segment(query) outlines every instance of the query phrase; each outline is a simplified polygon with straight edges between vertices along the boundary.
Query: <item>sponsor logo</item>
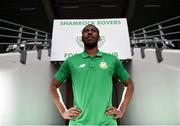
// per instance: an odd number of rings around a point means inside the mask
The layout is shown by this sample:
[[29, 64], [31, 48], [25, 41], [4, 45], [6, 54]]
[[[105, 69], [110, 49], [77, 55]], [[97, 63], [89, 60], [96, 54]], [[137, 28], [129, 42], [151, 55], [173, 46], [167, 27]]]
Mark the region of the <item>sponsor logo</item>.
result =
[[87, 64], [80, 64], [79, 68], [84, 68], [86, 65]]

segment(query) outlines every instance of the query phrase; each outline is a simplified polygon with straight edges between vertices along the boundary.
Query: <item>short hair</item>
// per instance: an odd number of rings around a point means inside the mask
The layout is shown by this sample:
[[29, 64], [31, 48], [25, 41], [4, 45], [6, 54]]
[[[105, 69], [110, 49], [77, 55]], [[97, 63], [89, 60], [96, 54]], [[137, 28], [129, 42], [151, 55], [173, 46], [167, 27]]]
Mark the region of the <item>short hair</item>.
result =
[[89, 24], [87, 25], [83, 28], [82, 32], [83, 34], [83, 30], [84, 31], [86, 27], [91, 26], [95, 27], [99, 35], [99, 30], [96, 26], [92, 24]]

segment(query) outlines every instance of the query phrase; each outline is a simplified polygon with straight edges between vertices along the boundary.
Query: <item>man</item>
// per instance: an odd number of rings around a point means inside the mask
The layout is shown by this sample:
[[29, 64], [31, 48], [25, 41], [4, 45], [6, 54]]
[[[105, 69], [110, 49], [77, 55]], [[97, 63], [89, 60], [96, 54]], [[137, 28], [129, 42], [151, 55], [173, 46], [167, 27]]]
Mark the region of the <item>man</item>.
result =
[[[55, 75], [50, 87], [51, 94], [54, 101], [59, 111], [64, 119], [70, 120], [69, 125], [117, 125], [116, 118], [122, 118], [127, 107], [130, 101], [133, 94], [134, 87], [132, 82], [130, 79], [128, 74], [121, 63], [116, 57], [109, 54], [104, 53], [98, 50], [98, 41], [100, 38], [99, 31], [97, 27], [91, 24], [85, 26], [82, 32], [82, 40], [84, 44], [84, 52], [75, 55], [69, 58], [63, 63], [58, 71]], [[72, 79], [72, 84], [74, 99], [74, 107], [67, 109], [63, 102], [61, 98], [61, 92], [59, 97], [57, 90], [70, 74]], [[125, 95], [118, 108], [112, 107], [112, 86], [113, 88], [112, 79], [113, 75], [117, 77], [124, 85], [126, 88]]]

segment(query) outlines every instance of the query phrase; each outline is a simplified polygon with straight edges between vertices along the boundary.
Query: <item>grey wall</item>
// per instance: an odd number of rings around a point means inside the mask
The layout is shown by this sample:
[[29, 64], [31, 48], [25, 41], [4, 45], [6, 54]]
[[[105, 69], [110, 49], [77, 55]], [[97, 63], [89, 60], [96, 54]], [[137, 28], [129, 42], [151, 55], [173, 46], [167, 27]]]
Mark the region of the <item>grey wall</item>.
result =
[[[51, 99], [48, 89], [53, 75], [56, 69], [50, 62], [50, 59], [47, 54], [47, 51], [43, 51], [42, 59], [41, 61], [37, 59], [37, 52], [28, 52], [27, 61], [27, 65], [22, 65], [19, 61], [19, 54], [17, 53], [0, 54], [0, 125], [8, 124], [45, 125], [61, 124], [65, 124], [64, 120], [62, 119], [55, 106]], [[158, 64], [155, 55], [155, 50], [151, 49], [146, 49], [145, 52], [146, 57], [142, 60], [140, 53], [140, 49], [135, 49], [135, 55], [134, 55], [131, 63], [127, 66], [135, 86], [135, 92], [132, 100], [124, 117], [120, 120], [122, 124], [147, 125], [156, 124], [154, 125], [167, 124], [176, 124], [176, 125], [180, 124], [180, 65], [180, 50], [164, 50], [163, 55], [164, 61]], [[65, 89], [63, 89], [63, 96], [65, 96]]]
[[134, 96], [124, 117], [121, 121], [122, 124], [150, 125], [153, 124], [159, 125], [168, 124], [180, 125], [180, 50], [163, 50], [162, 55], [164, 60], [160, 63], [157, 63], [156, 57], [154, 49], [145, 49], [145, 54], [146, 56], [143, 60], [141, 57], [140, 49], [135, 49], [134, 52], [135, 55], [133, 57], [132, 62], [129, 66], [128, 70], [129, 69], [133, 82], [134, 80], [135, 90]]
[[19, 53], [12, 53], [0, 54], [0, 125], [11, 124], [37, 124], [35, 125], [42, 124], [40, 125], [47, 124], [64, 124], [64, 120], [62, 119], [50, 97], [49, 88], [53, 73], [55, 72], [55, 69], [50, 62], [47, 51], [44, 50], [42, 54], [42, 59], [41, 61], [37, 59], [37, 51], [28, 52], [26, 65], [21, 64], [19, 61], [19, 57], [20, 57]]

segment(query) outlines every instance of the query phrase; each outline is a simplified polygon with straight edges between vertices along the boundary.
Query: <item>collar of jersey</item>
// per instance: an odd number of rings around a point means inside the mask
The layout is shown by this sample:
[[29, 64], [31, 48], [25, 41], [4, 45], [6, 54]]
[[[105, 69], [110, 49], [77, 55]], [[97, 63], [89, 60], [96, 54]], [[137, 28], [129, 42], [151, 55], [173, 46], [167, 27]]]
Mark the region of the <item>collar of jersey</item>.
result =
[[[84, 50], [82, 53], [82, 57], [85, 58], [89, 57], [89, 56]], [[96, 54], [97, 57], [101, 57], [102, 56], [102, 52], [100, 51], [99, 50]]]

